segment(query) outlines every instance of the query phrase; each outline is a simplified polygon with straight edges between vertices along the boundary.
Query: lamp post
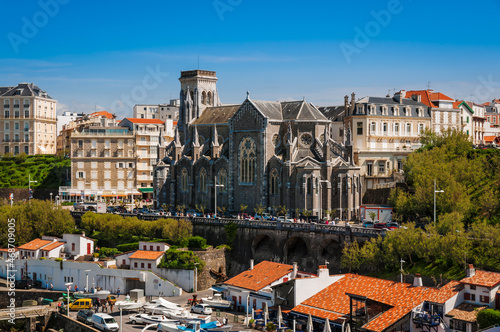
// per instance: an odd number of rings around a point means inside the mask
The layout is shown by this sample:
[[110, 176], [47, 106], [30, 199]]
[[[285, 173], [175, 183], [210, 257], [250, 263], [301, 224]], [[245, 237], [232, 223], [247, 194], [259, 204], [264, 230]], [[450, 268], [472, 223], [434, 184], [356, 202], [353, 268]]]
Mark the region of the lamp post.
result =
[[52, 198], [53, 194], [51, 191], [50, 196], [50, 201], [52, 205]]
[[37, 181], [35, 180], [31, 180], [30, 173], [29, 176], [29, 200], [31, 200], [32, 196], [31, 187], [31, 183], [37, 183]]
[[436, 179], [434, 179], [434, 228], [436, 225], [436, 193], [442, 193], [445, 191], [443, 190], [436, 190]]
[[194, 286], [193, 288], [195, 294], [197, 291], [197, 265], [200, 263], [194, 263], [195, 272], [194, 279]]
[[90, 291], [89, 290], [88, 285], [88, 277], [89, 277], [88, 273], [92, 271], [90, 270], [86, 270], [84, 271], [86, 274], [86, 292]]
[[59, 198], [61, 197], [57, 196], [56, 195], [55, 200], [56, 206], [60, 205], [59, 204]]
[[217, 176], [215, 176], [214, 181], [215, 197], [215, 210], [214, 217], [217, 218], [217, 187], [224, 187], [224, 185], [222, 184], [217, 184]]
[[70, 297], [69, 293], [70, 289], [73, 284], [72, 282], [67, 282], [69, 283], [65, 283], [67, 290], [67, 297], [68, 303], [67, 310], [67, 314], [69, 317], [69, 311]]

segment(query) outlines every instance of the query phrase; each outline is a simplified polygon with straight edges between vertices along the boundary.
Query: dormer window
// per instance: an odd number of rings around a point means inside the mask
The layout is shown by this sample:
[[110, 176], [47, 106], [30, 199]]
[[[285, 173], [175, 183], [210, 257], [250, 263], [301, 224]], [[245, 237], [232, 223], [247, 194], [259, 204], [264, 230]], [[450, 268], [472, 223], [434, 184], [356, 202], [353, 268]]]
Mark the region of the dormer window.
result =
[[357, 113], [360, 114], [364, 114], [363, 107], [363, 105], [358, 105], [357, 108]]
[[393, 112], [394, 116], [399, 116], [399, 107], [395, 106], [393, 108]]
[[375, 114], [375, 106], [373, 105], [371, 105], [369, 106], [370, 110], [370, 114]]
[[418, 117], [423, 117], [423, 109], [421, 108], [417, 108], [417, 113]]
[[411, 114], [411, 108], [409, 107], [405, 107], [405, 116], [410, 116]]

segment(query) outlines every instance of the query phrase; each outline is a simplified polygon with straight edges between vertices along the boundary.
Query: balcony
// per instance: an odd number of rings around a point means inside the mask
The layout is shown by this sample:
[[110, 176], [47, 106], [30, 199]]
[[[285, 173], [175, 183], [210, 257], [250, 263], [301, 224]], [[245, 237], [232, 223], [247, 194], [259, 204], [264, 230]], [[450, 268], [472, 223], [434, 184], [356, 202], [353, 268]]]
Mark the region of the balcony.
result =
[[18, 104], [14, 104], [14, 108], [18, 108], [21, 106]]

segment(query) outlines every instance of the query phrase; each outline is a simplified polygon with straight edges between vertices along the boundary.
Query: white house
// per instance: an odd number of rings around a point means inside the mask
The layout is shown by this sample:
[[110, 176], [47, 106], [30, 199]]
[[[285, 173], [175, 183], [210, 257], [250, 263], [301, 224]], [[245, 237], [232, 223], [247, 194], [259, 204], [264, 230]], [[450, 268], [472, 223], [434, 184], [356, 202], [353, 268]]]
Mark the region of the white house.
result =
[[232, 301], [235, 308], [239, 306], [249, 312], [252, 308], [257, 309], [262, 308], [265, 302], [271, 307], [274, 303], [274, 297], [272, 287], [295, 278], [302, 277], [311, 277], [311, 274], [303, 272], [298, 272], [298, 268], [296, 262], [294, 265], [282, 264], [268, 261], [264, 261], [254, 266], [253, 260], [250, 260], [250, 267], [249, 269], [228, 280], [218, 287], [223, 291], [223, 295], [225, 299]]
[[18, 248], [9, 248], [11, 249], [5, 248], [0, 248], [0, 259], [6, 260], [11, 258], [15, 259], [19, 259], [19, 252]]
[[20, 251], [20, 257], [23, 259], [38, 259], [41, 257], [40, 250], [44, 247], [57, 240], [50, 240], [36, 239], [18, 247], [19, 253]]
[[153, 251], [137, 250], [129, 257], [130, 263], [130, 269], [137, 270], [155, 270], [157, 266], [160, 262], [165, 252], [163, 251]]
[[85, 255], [89, 255], [94, 253], [94, 240], [85, 236], [85, 234], [63, 234], [63, 239], [66, 243], [65, 245], [66, 251], [70, 256], [74, 256], [74, 260], [81, 256]]
[[500, 273], [484, 271], [482, 270], [476, 270], [472, 264], [469, 264], [467, 270], [467, 277], [459, 281], [465, 286], [464, 295], [464, 302], [476, 305], [488, 306], [493, 309], [500, 310]]
[[53, 241], [53, 242], [47, 245], [40, 249], [40, 253], [41, 257], [50, 258], [58, 258], [63, 256], [65, 251], [65, 242], [59, 241]]
[[155, 242], [139, 241], [139, 250], [152, 251], [163, 251], [163, 252], [169, 249], [170, 247], [170, 245], [166, 243], [160, 242]]
[[130, 266], [130, 256], [134, 254], [136, 251], [137, 250], [134, 250], [126, 252], [114, 256], [116, 261], [116, 266], [119, 268], [129, 268]]

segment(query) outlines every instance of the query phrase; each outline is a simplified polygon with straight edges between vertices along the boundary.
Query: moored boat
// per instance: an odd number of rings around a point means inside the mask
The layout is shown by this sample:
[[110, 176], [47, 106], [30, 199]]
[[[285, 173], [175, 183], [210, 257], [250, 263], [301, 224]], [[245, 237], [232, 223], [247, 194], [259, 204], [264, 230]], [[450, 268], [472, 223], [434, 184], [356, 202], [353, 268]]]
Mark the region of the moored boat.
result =
[[222, 295], [220, 293], [216, 293], [211, 297], [206, 298], [202, 298], [203, 303], [210, 305], [210, 307], [227, 309], [231, 307], [232, 303], [231, 301], [226, 300], [222, 299]]

